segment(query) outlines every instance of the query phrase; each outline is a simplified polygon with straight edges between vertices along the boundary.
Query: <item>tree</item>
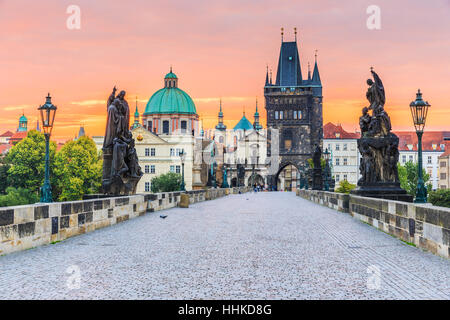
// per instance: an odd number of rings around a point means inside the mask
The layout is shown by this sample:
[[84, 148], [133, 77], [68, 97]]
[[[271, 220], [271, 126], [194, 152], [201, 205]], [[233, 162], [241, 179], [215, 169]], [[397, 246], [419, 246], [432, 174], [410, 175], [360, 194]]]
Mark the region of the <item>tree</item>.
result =
[[153, 193], [162, 192], [166, 192], [179, 191], [182, 180], [182, 176], [179, 174], [171, 172], [165, 174], [163, 174], [157, 177], [152, 178], [151, 183], [151, 189]]
[[430, 192], [429, 195], [429, 202], [436, 206], [449, 207], [450, 209], [450, 189], [438, 189], [440, 190]]
[[342, 180], [341, 182], [340, 180], [339, 186], [335, 191], [335, 192], [340, 193], [344, 193], [349, 194], [352, 189], [356, 188], [356, 185], [350, 183], [346, 180]]
[[11, 206], [30, 204], [38, 202], [39, 200], [38, 194], [27, 189], [21, 188], [7, 187], [5, 195], [0, 195], [0, 207]]
[[1, 156], [0, 159], [0, 194], [4, 194], [6, 193], [6, 189], [8, 186], [8, 171], [10, 167], [9, 163], [7, 161], [6, 156]]
[[[398, 164], [398, 169], [400, 184], [402, 188], [406, 190], [409, 195], [415, 196], [416, 192], [417, 185], [418, 179], [418, 164], [414, 164], [414, 163], [410, 161], [402, 165]], [[423, 179], [428, 192], [432, 191], [432, 185], [428, 182], [430, 178], [430, 175], [426, 173], [423, 168]]]
[[[35, 130], [28, 131], [27, 137], [22, 140], [10, 149], [7, 155], [6, 160], [10, 166], [8, 170], [8, 185], [18, 188], [22, 188], [30, 190], [30, 192], [38, 194], [44, 180], [45, 164], [45, 138], [43, 134]], [[50, 167], [51, 169], [56, 149], [56, 142], [50, 142]]]
[[52, 185], [54, 189], [54, 197], [61, 201], [65, 201], [80, 200], [86, 194], [99, 193], [102, 180], [102, 161], [95, 144], [91, 138], [83, 136], [75, 141], [70, 141], [65, 144], [60, 151], [56, 154], [54, 162], [54, 172]]

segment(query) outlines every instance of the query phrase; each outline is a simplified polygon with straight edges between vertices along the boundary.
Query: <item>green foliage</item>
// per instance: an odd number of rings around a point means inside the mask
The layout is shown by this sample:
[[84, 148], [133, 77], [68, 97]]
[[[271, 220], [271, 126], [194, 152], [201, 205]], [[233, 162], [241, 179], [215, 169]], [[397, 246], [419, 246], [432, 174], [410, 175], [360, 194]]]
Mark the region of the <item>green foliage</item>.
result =
[[[416, 192], [417, 185], [418, 179], [418, 164], [414, 164], [413, 162], [409, 161], [403, 166], [398, 163], [398, 171], [400, 183], [401, 187], [406, 190], [409, 195], [415, 196]], [[427, 189], [428, 193], [432, 190], [432, 185], [428, 182], [430, 178], [430, 175], [426, 173], [424, 169], [422, 169], [423, 177], [424, 182]]]
[[[45, 139], [44, 134], [34, 130], [28, 132], [27, 137], [22, 140], [9, 150], [6, 160], [10, 164], [10, 168], [8, 170], [8, 185], [18, 188], [24, 188], [29, 190], [34, 193], [38, 194], [39, 190], [43, 183], [45, 170]], [[51, 169], [56, 149], [56, 143], [51, 141], [50, 144], [50, 167]]]
[[350, 183], [346, 180], [342, 180], [341, 182], [340, 180], [339, 187], [334, 192], [341, 193], [349, 194], [352, 189], [356, 188], [356, 185]]
[[52, 179], [53, 193], [54, 198], [60, 201], [67, 201], [80, 200], [84, 194], [98, 193], [101, 187], [102, 175], [102, 161], [100, 157], [95, 144], [93, 140], [84, 136], [75, 141], [70, 141], [65, 144], [60, 151], [56, 154], [54, 162], [54, 175]]
[[0, 207], [11, 206], [30, 204], [38, 202], [39, 198], [37, 194], [27, 189], [21, 188], [7, 187], [5, 195], [0, 195]]
[[182, 176], [179, 174], [171, 172], [165, 174], [163, 174], [157, 177], [152, 178], [151, 183], [151, 189], [153, 193], [162, 192], [166, 192], [179, 191], [182, 180]]
[[436, 191], [431, 191], [429, 194], [428, 201], [432, 203], [432, 204], [436, 206], [449, 207], [450, 209], [450, 189], [439, 189]]
[[[308, 160], [307, 158], [307, 161], [309, 165], [310, 168], [314, 168], [314, 166], [313, 159], [309, 158]], [[324, 158], [321, 158], [321, 165], [322, 169], [324, 169], [326, 165], [326, 162]]]
[[10, 166], [6, 159], [6, 156], [1, 156], [0, 159], [0, 194], [4, 194], [6, 193], [6, 189], [8, 186], [8, 171], [10, 167]]

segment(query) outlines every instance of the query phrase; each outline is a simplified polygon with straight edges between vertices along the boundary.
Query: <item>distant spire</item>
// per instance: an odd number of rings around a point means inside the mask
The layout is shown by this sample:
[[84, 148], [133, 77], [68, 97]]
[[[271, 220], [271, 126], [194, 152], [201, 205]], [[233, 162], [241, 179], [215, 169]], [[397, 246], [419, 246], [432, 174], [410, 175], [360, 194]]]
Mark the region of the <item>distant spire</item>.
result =
[[172, 73], [172, 65], [170, 65], [170, 73]]
[[308, 81], [311, 81], [311, 75], [310, 62], [308, 62]]
[[266, 65], [266, 77], [265, 84], [266, 86], [269, 85], [269, 72], [268, 65]]
[[272, 69], [270, 69], [270, 84], [272, 85], [273, 84], [272, 79]]
[[284, 39], [284, 29], [285, 28], [281, 27], [281, 39], [282, 43]]
[[254, 117], [254, 121], [253, 126], [255, 130], [259, 130], [263, 128], [262, 127], [259, 122], [259, 118], [258, 105], [258, 101], [256, 96], [255, 112]]
[[298, 28], [294, 27], [295, 40], [297, 43], [297, 29]]

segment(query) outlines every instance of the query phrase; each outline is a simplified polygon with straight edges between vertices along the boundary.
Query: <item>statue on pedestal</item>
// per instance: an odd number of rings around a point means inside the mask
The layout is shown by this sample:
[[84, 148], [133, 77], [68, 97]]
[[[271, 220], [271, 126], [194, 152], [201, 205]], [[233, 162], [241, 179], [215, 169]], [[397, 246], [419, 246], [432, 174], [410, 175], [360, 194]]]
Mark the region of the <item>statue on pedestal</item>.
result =
[[137, 154], [135, 148], [135, 142], [129, 129], [129, 107], [125, 97], [125, 91], [121, 91], [117, 96], [115, 94], [117, 90], [115, 86], [107, 102], [107, 121], [103, 146], [103, 175], [102, 188], [104, 193], [110, 195], [127, 195], [136, 193], [136, 186], [143, 174], [139, 164]]
[[[367, 79], [368, 89], [366, 95], [370, 105], [362, 109], [362, 115], [359, 120], [361, 132], [361, 137], [358, 141], [358, 149], [361, 155], [360, 166], [360, 171], [361, 177], [358, 182], [358, 187], [352, 191], [353, 194], [370, 197], [382, 198], [403, 201], [412, 202], [412, 197], [407, 194], [400, 186], [397, 166], [399, 155], [398, 148], [399, 142], [399, 138], [391, 132], [391, 123], [390, 118], [384, 109], [385, 99], [385, 91], [381, 80], [375, 71], [371, 68], [372, 79]], [[368, 113], [372, 111], [371, 115]]]
[[315, 150], [313, 154], [313, 174], [312, 189], [315, 190], [323, 190], [323, 182], [322, 169], [321, 162], [322, 152], [319, 146], [316, 143], [315, 148]]

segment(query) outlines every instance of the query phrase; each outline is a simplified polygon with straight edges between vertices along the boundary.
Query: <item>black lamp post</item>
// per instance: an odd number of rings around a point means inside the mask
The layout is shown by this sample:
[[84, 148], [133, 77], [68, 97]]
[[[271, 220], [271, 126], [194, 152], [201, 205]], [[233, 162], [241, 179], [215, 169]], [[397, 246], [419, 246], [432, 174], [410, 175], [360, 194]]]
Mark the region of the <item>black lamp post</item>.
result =
[[184, 165], [186, 154], [182, 149], [181, 152], [179, 154], [181, 160], [182, 166], [182, 181], [180, 186], [180, 190], [182, 191], [186, 191], [185, 186], [184, 169]]
[[329, 191], [330, 189], [330, 184], [329, 186], [330, 178], [330, 168], [329, 164], [330, 158], [331, 153], [330, 153], [327, 148], [324, 153], [325, 166], [324, 175], [324, 189], [325, 191]]
[[422, 99], [422, 94], [419, 88], [416, 96], [416, 100], [410, 103], [410, 108], [416, 132], [418, 139], [418, 183], [416, 191], [416, 197], [414, 202], [419, 203], [427, 203], [427, 190], [424, 183], [422, 169], [422, 138], [426, 120], [427, 115], [430, 104]]
[[38, 108], [41, 117], [42, 125], [46, 142], [45, 165], [45, 176], [44, 183], [40, 190], [41, 192], [40, 201], [44, 203], [48, 203], [52, 202], [52, 195], [50, 182], [49, 175], [49, 142], [52, 130], [57, 107], [52, 104], [50, 93], [46, 98], [46, 103]]

